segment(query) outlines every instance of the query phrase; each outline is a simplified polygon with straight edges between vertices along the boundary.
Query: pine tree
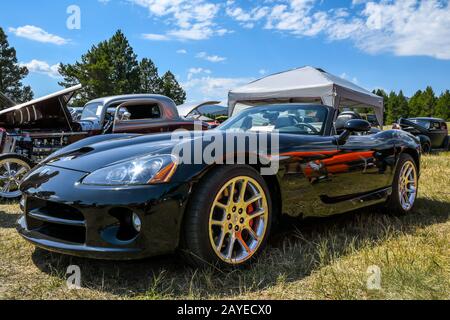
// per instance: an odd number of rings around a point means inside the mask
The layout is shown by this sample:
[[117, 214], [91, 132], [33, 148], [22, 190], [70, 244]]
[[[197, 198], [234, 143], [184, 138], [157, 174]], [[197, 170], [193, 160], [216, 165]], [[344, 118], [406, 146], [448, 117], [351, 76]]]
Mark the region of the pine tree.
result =
[[140, 89], [139, 72], [139, 67], [135, 53], [123, 33], [119, 30], [112, 38], [95, 45], [85, 54], [81, 57], [81, 61], [74, 64], [61, 64], [59, 70], [64, 79], [59, 85], [69, 87], [81, 83], [83, 88], [74, 100], [74, 104], [83, 105], [90, 100], [100, 97], [123, 94], [139, 93]]
[[186, 99], [186, 93], [180, 85], [173, 74], [169, 71], [167, 72], [166, 72], [162, 78], [163, 88], [162, 94], [167, 96], [171, 98], [178, 105], [180, 105], [184, 103]]
[[391, 124], [397, 121], [400, 117], [399, 103], [399, 99], [397, 95], [393, 90], [389, 95], [387, 107], [388, 110], [386, 124]]
[[383, 97], [384, 101], [384, 120], [383, 118], [384, 123], [386, 123], [388, 111], [388, 102], [389, 98], [387, 94], [384, 90], [380, 89], [376, 89], [378, 90], [373, 90], [373, 93], [381, 97]]
[[118, 30], [114, 36], [108, 41], [109, 53], [111, 58], [113, 74], [112, 75], [112, 80], [115, 84], [114, 91], [115, 89], [115, 94], [119, 94], [138, 93], [140, 84], [139, 79], [139, 65], [137, 60], [137, 56], [134, 52], [127, 39], [120, 29]]
[[397, 97], [398, 111], [398, 116], [404, 118], [408, 118], [409, 116], [409, 108], [408, 101], [404, 95], [402, 90], [401, 89]]
[[[2, 28], [0, 28], [0, 92], [4, 93], [8, 98], [18, 103], [26, 102], [33, 99], [33, 94], [31, 87], [22, 85], [22, 80], [27, 76], [29, 72], [27, 68], [19, 65], [16, 55], [16, 50], [12, 47], [10, 47], [8, 42], [7, 37]], [[0, 106], [1, 108], [6, 106]]]
[[159, 77], [157, 68], [151, 59], [145, 58], [138, 64], [137, 57], [125, 36], [119, 29], [114, 36], [110, 39], [93, 46], [87, 53], [82, 56], [80, 61], [73, 64], [60, 64], [59, 71], [64, 80], [60, 82], [60, 86], [69, 87], [81, 83], [84, 87], [77, 95], [73, 101], [76, 105], [83, 105], [90, 100], [101, 97], [113, 95], [141, 93], [154, 93], [165, 94], [172, 98], [177, 102], [183, 103], [186, 98], [186, 94], [175, 78], [172, 73], [168, 72], [163, 78]]
[[139, 66], [139, 70], [140, 90], [141, 93], [145, 93], [160, 94], [163, 90], [162, 85], [162, 81], [158, 74], [158, 70], [157, 68], [151, 59], [143, 58]]
[[450, 121], [450, 91], [446, 89], [446, 91], [442, 93], [438, 100], [436, 104], [435, 111], [435, 117], [441, 118], [447, 121]]
[[428, 86], [424, 92], [422, 94], [421, 101], [423, 104], [422, 111], [420, 115], [418, 116], [431, 117], [433, 116], [437, 100], [434, 92], [431, 86]]
[[422, 96], [423, 92], [420, 90], [418, 90], [409, 101], [409, 116], [412, 117], [417, 117], [421, 115], [422, 113], [423, 104], [422, 101]]

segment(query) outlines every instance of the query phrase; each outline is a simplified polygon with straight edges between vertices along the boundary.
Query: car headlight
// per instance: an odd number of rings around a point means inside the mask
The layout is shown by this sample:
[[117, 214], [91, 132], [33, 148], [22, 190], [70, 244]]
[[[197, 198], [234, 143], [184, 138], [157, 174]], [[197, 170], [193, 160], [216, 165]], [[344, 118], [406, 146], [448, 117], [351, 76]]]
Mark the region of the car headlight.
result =
[[138, 158], [124, 162], [100, 169], [90, 174], [83, 179], [82, 184], [89, 185], [102, 185], [113, 186], [134, 185], [157, 184], [169, 182], [176, 170], [177, 164], [177, 158], [172, 155], [162, 155], [158, 156], [149, 156]]

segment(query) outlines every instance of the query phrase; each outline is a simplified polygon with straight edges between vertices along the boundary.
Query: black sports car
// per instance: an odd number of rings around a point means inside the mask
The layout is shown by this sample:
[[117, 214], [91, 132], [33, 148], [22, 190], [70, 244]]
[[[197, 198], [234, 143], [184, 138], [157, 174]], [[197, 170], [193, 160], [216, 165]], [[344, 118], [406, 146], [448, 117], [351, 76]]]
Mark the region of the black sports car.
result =
[[421, 117], [423, 118], [412, 118], [408, 119], [402, 118], [392, 127], [395, 129], [400, 129], [408, 132], [419, 138], [421, 143], [422, 149], [424, 153], [428, 153], [432, 151], [432, 149], [442, 149], [447, 150], [449, 147], [449, 134], [446, 122], [442, 119]]
[[[192, 264], [198, 266], [217, 264], [222, 267], [243, 265], [248, 263], [263, 250], [272, 226], [283, 214], [294, 217], [327, 216], [386, 202], [391, 211], [406, 213], [413, 209], [417, 194], [420, 164], [420, 147], [418, 139], [408, 133], [396, 130], [368, 134], [370, 127], [368, 122], [360, 119], [348, 121], [343, 132], [339, 136], [334, 134], [335, 109], [320, 105], [289, 104], [255, 107], [242, 112], [213, 131], [188, 133], [183, 139], [178, 140], [167, 134], [149, 136], [121, 135], [102, 136], [84, 140], [61, 150], [46, 160], [26, 177], [21, 186], [24, 196], [22, 203], [24, 214], [18, 222], [18, 230], [23, 237], [37, 246], [53, 251], [85, 257], [116, 260], [141, 258], [178, 251]], [[195, 159], [200, 153], [186, 154], [173, 151], [196, 146], [206, 153], [211, 144], [208, 134], [223, 138], [224, 144], [216, 149], [214, 161], [180, 162], [179, 156]], [[267, 143], [258, 142], [258, 148], [253, 148], [252, 137], [267, 134]], [[233, 136], [232, 142], [241, 142], [240, 147], [230, 146], [229, 136]], [[252, 161], [254, 155], [259, 161]]]

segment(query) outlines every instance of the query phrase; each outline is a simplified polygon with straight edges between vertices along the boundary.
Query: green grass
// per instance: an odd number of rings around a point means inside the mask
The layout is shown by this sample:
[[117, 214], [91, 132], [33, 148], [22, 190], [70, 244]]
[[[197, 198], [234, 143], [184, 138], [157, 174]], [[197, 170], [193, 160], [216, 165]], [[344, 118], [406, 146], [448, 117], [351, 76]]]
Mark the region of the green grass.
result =
[[[427, 155], [423, 158], [420, 194], [415, 212], [405, 217], [386, 215], [371, 209], [325, 219], [314, 219], [296, 222], [273, 235], [268, 248], [251, 269], [223, 273], [216, 270], [194, 270], [184, 266], [174, 255], [132, 262], [105, 262], [69, 257], [37, 249], [20, 238], [15, 231], [14, 224], [18, 216], [18, 206], [14, 203], [0, 205], [0, 298], [13, 299], [251, 299], [450, 299], [450, 152]], [[65, 270], [72, 264], [80, 265], [82, 272], [82, 290], [67, 290]], [[381, 290], [371, 291], [366, 288], [368, 266], [377, 265], [381, 270]]]

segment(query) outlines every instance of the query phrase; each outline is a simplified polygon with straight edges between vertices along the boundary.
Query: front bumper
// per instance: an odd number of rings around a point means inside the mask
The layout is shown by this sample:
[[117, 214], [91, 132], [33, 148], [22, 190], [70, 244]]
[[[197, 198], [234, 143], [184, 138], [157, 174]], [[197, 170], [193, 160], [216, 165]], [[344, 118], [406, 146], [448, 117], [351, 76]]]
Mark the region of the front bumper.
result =
[[[34, 171], [21, 185], [24, 196], [23, 208], [24, 214], [18, 221], [17, 229], [21, 236], [38, 247], [65, 254], [96, 259], [123, 260], [138, 259], [156, 255], [171, 253], [178, 247], [182, 220], [186, 202], [189, 194], [190, 185], [186, 183], [130, 187], [108, 187], [86, 186], [79, 183], [86, 173], [49, 166], [45, 166]], [[137, 214], [142, 223], [141, 231], [137, 232], [132, 226], [131, 217], [133, 213]]]

